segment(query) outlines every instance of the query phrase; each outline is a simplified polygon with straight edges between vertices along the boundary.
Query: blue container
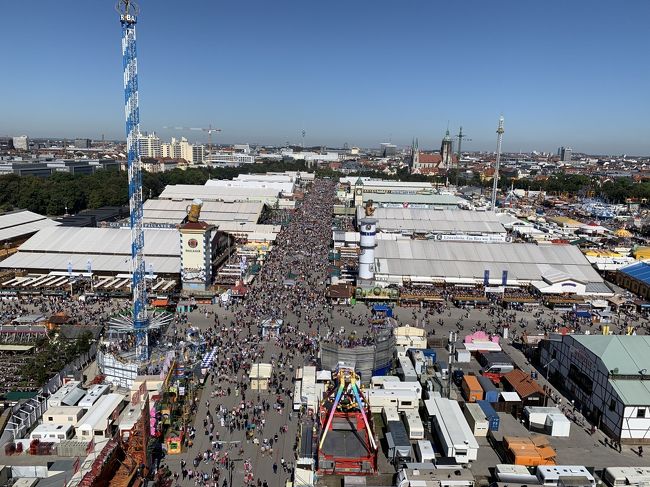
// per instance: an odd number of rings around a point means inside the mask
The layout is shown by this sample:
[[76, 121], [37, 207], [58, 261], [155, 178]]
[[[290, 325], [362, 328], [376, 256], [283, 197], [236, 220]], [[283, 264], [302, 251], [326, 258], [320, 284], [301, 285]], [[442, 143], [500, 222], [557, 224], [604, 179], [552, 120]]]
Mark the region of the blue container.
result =
[[480, 400], [475, 402], [480, 406], [486, 417], [488, 422], [488, 427], [490, 431], [498, 431], [500, 423], [500, 419], [497, 413], [488, 401], [484, 400]]
[[379, 367], [373, 370], [372, 375], [373, 376], [384, 376], [389, 374], [391, 367], [390, 362], [389, 364], [381, 367]]
[[434, 363], [436, 362], [436, 356], [437, 358], [436, 351], [433, 349], [422, 349], [422, 353], [423, 353], [425, 357], [430, 358], [431, 362]]
[[480, 385], [484, 392], [484, 400], [490, 403], [494, 403], [498, 401], [499, 394], [499, 390], [495, 387], [492, 381], [488, 378], [484, 376], [477, 376], [478, 381]]

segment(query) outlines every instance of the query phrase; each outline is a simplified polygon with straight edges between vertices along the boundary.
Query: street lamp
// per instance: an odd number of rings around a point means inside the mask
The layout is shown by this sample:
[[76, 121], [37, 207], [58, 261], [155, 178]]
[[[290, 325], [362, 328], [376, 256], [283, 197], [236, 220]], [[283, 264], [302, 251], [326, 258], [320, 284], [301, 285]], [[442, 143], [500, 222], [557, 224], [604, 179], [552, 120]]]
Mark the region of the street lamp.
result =
[[553, 358], [545, 365], [544, 364], [545, 374], [546, 379], [548, 379], [548, 366], [557, 359]]

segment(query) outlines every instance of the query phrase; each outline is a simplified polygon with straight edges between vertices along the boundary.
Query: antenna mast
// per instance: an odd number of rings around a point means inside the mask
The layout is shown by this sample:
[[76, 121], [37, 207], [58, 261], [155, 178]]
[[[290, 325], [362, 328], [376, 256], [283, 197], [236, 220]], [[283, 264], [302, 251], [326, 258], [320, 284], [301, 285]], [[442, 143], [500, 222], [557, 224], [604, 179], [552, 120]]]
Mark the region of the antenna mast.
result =
[[499, 121], [497, 132], [497, 149], [495, 167], [495, 171], [493, 177], [493, 187], [492, 192], [491, 207], [492, 211], [496, 211], [496, 196], [498, 187], [499, 173], [502, 141], [504, 130], [503, 126], [504, 122], [503, 116], [500, 116]]
[[459, 181], [459, 176], [461, 164], [461, 148], [463, 140], [471, 141], [472, 139], [467, 138], [467, 136], [463, 134], [462, 127], [460, 125], [459, 134], [454, 138], [458, 138], [457, 160], [456, 169], [457, 169], [456, 173], [456, 177], [455, 184], [457, 188]]

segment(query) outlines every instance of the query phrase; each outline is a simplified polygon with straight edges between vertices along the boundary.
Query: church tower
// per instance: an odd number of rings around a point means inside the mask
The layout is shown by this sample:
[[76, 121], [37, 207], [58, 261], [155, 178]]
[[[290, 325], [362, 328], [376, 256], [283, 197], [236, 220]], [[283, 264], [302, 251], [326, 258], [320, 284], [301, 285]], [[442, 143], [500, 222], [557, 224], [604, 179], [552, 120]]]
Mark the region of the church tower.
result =
[[447, 128], [446, 134], [442, 141], [440, 153], [441, 155], [441, 165], [444, 170], [448, 171], [452, 169], [453, 163], [453, 153], [452, 140], [450, 136], [449, 130]]
[[409, 168], [411, 172], [419, 168], [419, 146], [418, 148], [419, 143], [417, 138], [413, 140], [411, 150], [411, 154]]

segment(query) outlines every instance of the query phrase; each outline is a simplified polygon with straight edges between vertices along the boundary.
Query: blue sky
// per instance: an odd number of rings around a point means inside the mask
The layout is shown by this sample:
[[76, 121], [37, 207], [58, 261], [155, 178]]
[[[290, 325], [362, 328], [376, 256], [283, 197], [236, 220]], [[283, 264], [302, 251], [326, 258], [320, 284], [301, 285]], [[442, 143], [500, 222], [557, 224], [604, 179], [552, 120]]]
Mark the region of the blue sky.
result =
[[[650, 68], [647, 33], [650, 4], [647, 0], [484, 1], [384, 0], [331, 0], [327, 2], [282, 0], [140, 0], [141, 11], [137, 27], [140, 83], [141, 131], [156, 131], [164, 138], [183, 135], [194, 141], [199, 135], [165, 130], [164, 126], [206, 126], [210, 123], [224, 130], [215, 140], [226, 142], [274, 143], [299, 142], [301, 129], [306, 131], [305, 143], [375, 147], [386, 140], [404, 146], [417, 136], [421, 147], [438, 147], [447, 125], [456, 133], [460, 124], [472, 140], [464, 145], [467, 149], [494, 150], [498, 116], [505, 115], [505, 151], [556, 150], [561, 144], [592, 153], [650, 154]], [[0, 86], [4, 95], [0, 113], [0, 134], [61, 137], [124, 138], [120, 27], [113, 0], [24, 0], [2, 3], [3, 21], [0, 42], [5, 49]]]

